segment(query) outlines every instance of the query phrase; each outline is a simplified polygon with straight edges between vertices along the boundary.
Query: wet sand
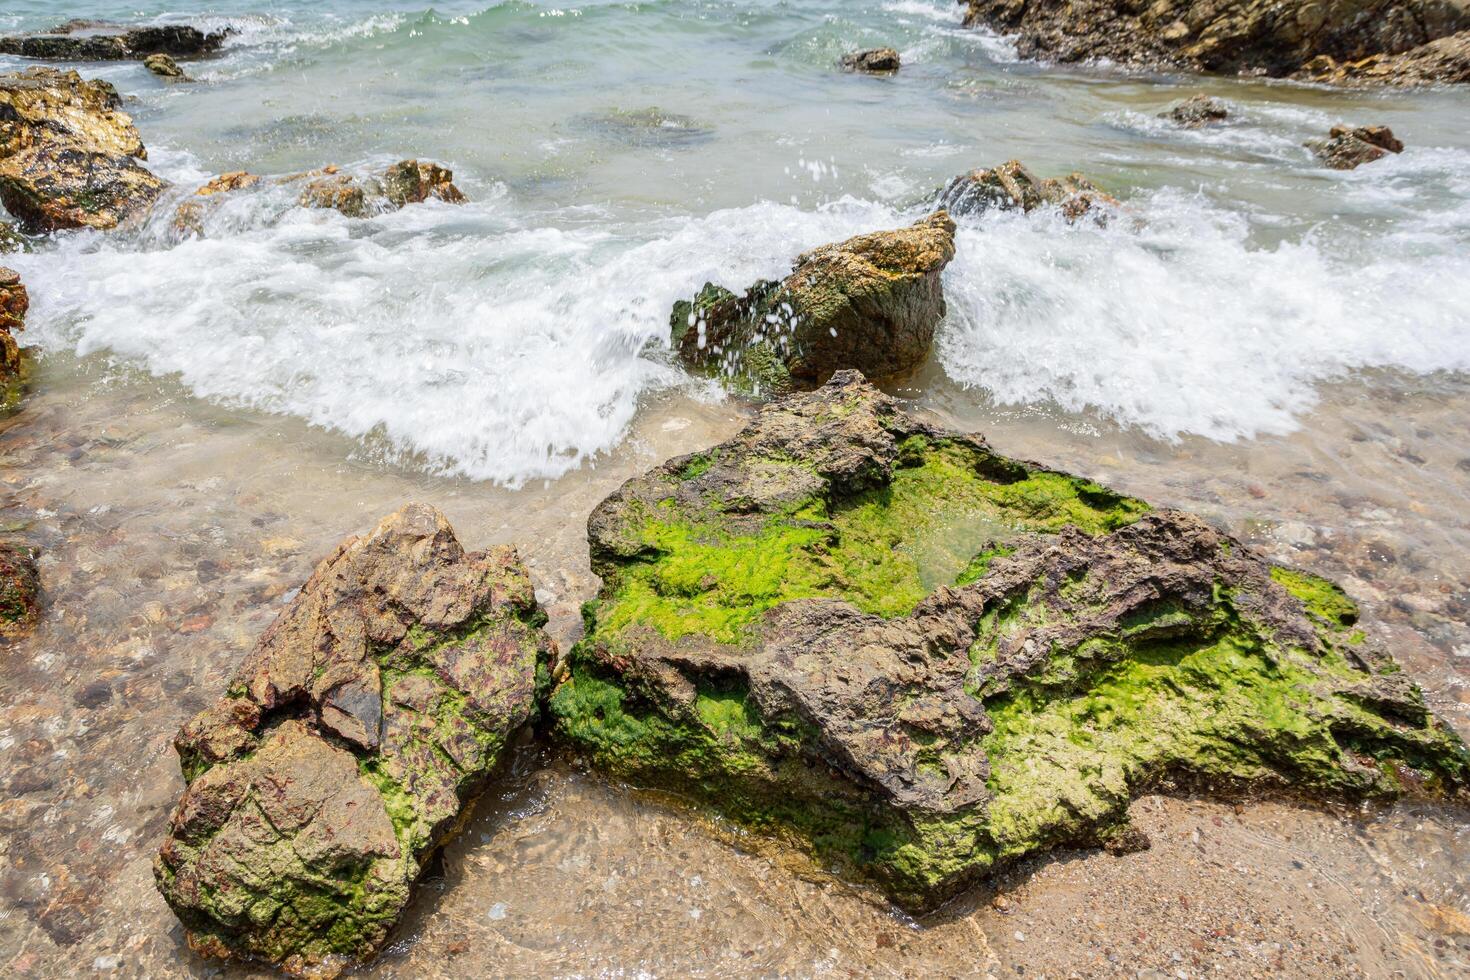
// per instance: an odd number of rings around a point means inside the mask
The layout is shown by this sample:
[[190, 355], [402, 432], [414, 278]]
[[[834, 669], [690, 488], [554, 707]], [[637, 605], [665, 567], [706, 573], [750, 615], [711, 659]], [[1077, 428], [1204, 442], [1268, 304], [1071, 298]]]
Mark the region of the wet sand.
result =
[[[287, 418], [211, 406], [164, 382], [58, 352], [43, 359], [25, 410], [0, 425], [3, 526], [40, 547], [48, 610], [36, 635], [0, 650], [0, 966], [7, 975], [62, 977], [98, 970], [128, 976], [217, 976], [221, 965], [196, 958], [152, 885], [150, 862], [182, 783], [170, 742], [179, 724], [217, 695], [245, 652], [333, 544], [411, 499], [440, 506], [469, 548], [513, 540], [527, 557], [559, 643], [576, 639], [579, 604], [595, 593], [583, 540], [586, 513], [623, 480], [662, 459], [725, 439], [749, 409], [674, 392], [644, 401], [628, 440], [595, 467], [514, 492], [365, 459], [360, 445]], [[1136, 803], [1133, 815], [1155, 844], [1143, 854], [1064, 853], [1026, 863], [918, 923], [867, 893], [826, 877], [804, 858], [644, 795], [630, 793], [528, 747], [435, 868], [391, 949], [362, 972], [370, 976], [550, 975], [725, 976], [1461, 976], [1470, 968], [1470, 827], [1464, 813], [1420, 805], [1330, 813], [1268, 800], [1241, 805], [1153, 795]], [[948, 423], [985, 432], [997, 449], [1077, 471], [1157, 503], [1195, 509], [1270, 555], [1340, 580], [1446, 719], [1470, 735], [1470, 379], [1379, 375], [1327, 387], [1299, 433], [1229, 446], [1197, 439], [1170, 445], [1074, 415], [993, 409], [935, 372], [897, 390]]]

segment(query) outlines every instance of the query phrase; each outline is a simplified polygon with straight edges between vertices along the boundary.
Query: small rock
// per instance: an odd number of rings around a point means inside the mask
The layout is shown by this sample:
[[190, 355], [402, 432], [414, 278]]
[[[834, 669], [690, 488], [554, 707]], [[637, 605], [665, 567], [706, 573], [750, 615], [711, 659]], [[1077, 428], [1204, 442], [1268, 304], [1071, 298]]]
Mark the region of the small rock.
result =
[[935, 204], [956, 215], [980, 214], [990, 209], [1032, 211], [1044, 205], [1057, 206], [1068, 220], [1076, 220], [1100, 204], [1116, 206], [1118, 202], [1083, 175], [1075, 172], [1058, 179], [1037, 177], [1016, 159], [991, 169], [980, 169], [955, 177], [938, 192]]
[[876, 74], [890, 74], [898, 71], [900, 67], [900, 56], [898, 51], [890, 47], [885, 47], [852, 52], [844, 55], [841, 60], [842, 67], [849, 71]]
[[41, 589], [35, 549], [13, 542], [0, 542], [0, 638], [10, 639], [22, 636], [33, 630], [39, 618]]
[[185, 73], [172, 57], [163, 53], [158, 53], [147, 56], [143, 61], [144, 67], [152, 73], [161, 77], [180, 80], [187, 80]]
[[1103, 843], [1103, 848], [1106, 852], [1115, 856], [1120, 856], [1149, 850], [1152, 846], [1150, 838], [1144, 832], [1133, 826], [1128, 826], [1106, 837]]
[[1343, 124], [1332, 127], [1328, 140], [1311, 141], [1306, 144], [1329, 168], [1340, 170], [1348, 170], [1382, 158], [1391, 153], [1401, 153], [1405, 145], [1385, 126], [1372, 126], [1350, 127]]
[[1200, 128], [1225, 120], [1228, 116], [1228, 110], [1221, 100], [1202, 94], [1198, 94], [1175, 105], [1165, 112], [1159, 114], [1161, 118], [1168, 118], [1185, 128]]

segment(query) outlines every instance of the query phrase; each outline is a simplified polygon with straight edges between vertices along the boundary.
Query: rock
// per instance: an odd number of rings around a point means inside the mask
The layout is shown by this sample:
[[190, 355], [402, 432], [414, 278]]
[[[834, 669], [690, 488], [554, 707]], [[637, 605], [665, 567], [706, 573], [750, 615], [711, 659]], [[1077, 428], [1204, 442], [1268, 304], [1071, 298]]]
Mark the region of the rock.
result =
[[107, 82], [83, 80], [76, 72], [34, 67], [21, 73], [0, 75], [0, 201], [31, 232], [87, 227], [104, 230], [141, 218], [167, 185], [138, 163], [147, 153], [129, 115], [120, 111], [117, 91]]
[[236, 171], [223, 174], [212, 179], [195, 192], [196, 196], [205, 197], [251, 188], [259, 184], [262, 178], [256, 175], [243, 171]]
[[1223, 121], [1228, 117], [1228, 110], [1221, 100], [1202, 94], [1197, 94], [1173, 106], [1165, 112], [1160, 114], [1160, 118], [1167, 118], [1185, 128], [1199, 128]]
[[928, 355], [936, 326], [945, 313], [940, 273], [954, 256], [954, 222], [941, 210], [908, 227], [858, 236], [799, 255], [793, 272], [780, 282], [758, 281], [742, 297], [708, 283], [693, 300], [676, 303], [671, 316], [672, 342], [679, 357], [690, 367], [729, 379], [734, 385], [768, 393], [783, 391], [795, 384], [817, 384], [839, 369], [855, 368], [875, 377], [893, 377], [918, 367]]
[[228, 32], [205, 33], [188, 25], [164, 25], [125, 29], [83, 21], [73, 21], [63, 25], [52, 33], [0, 37], [0, 54], [50, 60], [96, 61], [142, 59], [152, 55], [179, 56], [197, 56], [218, 51]]
[[1281, 77], [1296, 74], [1322, 56], [1336, 63], [1398, 56], [1470, 28], [1470, 6], [1441, 0], [1302, 0], [1284, 5], [1276, 0], [1223, 0], [1215, 3], [1175, 0], [1116, 2], [1112, 0], [1074, 0], [1068, 3], [1044, 3], [1033, 0], [967, 0], [966, 24], [987, 26], [1014, 36], [1021, 56], [1066, 62], [1105, 60], [1127, 67], [1233, 73]]
[[1115, 206], [1119, 203], [1080, 173], [1073, 173], [1058, 179], [1037, 177], [1016, 159], [992, 169], [980, 169], [953, 178], [938, 193], [935, 204], [955, 215], [975, 215], [991, 209], [1032, 211], [1047, 204], [1059, 208], [1068, 220], [1076, 220], [1100, 204]]
[[33, 630], [39, 618], [41, 589], [35, 551], [31, 548], [11, 541], [0, 541], [0, 638], [13, 639], [25, 635]]
[[1304, 66], [1298, 76], [1315, 81], [1343, 84], [1387, 84], [1405, 86], [1470, 82], [1470, 29], [1431, 41], [1399, 54], [1379, 54], [1353, 61], [1341, 62], [1329, 55], [1318, 56]]
[[1362, 164], [1375, 161], [1393, 153], [1401, 153], [1404, 147], [1387, 126], [1353, 127], [1338, 125], [1331, 128], [1329, 139], [1307, 142], [1306, 146], [1330, 168], [1340, 170], [1353, 169]]
[[509, 736], [534, 716], [538, 671], [548, 670], [554, 655], [524, 567], [509, 546], [466, 555], [443, 516], [425, 505], [409, 505], [386, 519], [366, 538], [350, 538], [319, 565], [304, 588], [261, 638], [223, 697], [184, 726], [176, 741], [187, 784], [154, 867], [159, 890], [187, 928], [190, 945], [204, 954], [259, 958], [298, 972], [331, 973], [378, 950], [409, 900], [415, 879], [504, 754]]
[[18, 405], [24, 390], [26, 367], [22, 353], [13, 335], [24, 328], [24, 320], [29, 307], [28, 293], [16, 271], [0, 266], [0, 414], [8, 413]]
[[29, 251], [29, 242], [13, 225], [7, 222], [0, 221], [0, 254]]
[[452, 171], [431, 162], [421, 162], [417, 160], [404, 160], [390, 167], [383, 175], [383, 185], [386, 197], [396, 209], [410, 204], [421, 203], [433, 198], [450, 203], [462, 203], [467, 199], [454, 184]]
[[150, 55], [143, 60], [144, 67], [152, 73], [161, 77], [180, 80], [187, 80], [187, 76], [183, 70], [169, 55], [161, 53]]
[[885, 47], [852, 52], [842, 56], [841, 65], [845, 70], [866, 73], [894, 73], [900, 69], [900, 56], [898, 51], [892, 48]]
[[627, 483], [595, 509], [588, 526], [593, 568], [604, 584], [549, 701], [554, 733], [584, 759], [621, 780], [680, 793], [750, 827], [806, 841], [823, 864], [871, 879], [907, 908], [926, 909], [1002, 864], [1064, 844], [1126, 843], [1127, 805], [1167, 775], [1204, 789], [1221, 782], [1335, 799], [1386, 798], [1421, 788], [1465, 798], [1470, 753], [1356, 622], [1357, 609], [1336, 586], [1306, 573], [1278, 567], [1189, 514], [1152, 508], [1092, 482], [1000, 456], [979, 437], [952, 433], [911, 417], [854, 372], [840, 372], [823, 388], [769, 404], [735, 438], [702, 453], [674, 459]]
[[349, 217], [366, 217], [372, 214], [397, 209], [412, 203], [422, 203], [431, 198], [454, 204], [464, 203], [467, 199], [453, 183], [453, 172], [432, 162], [405, 160], [391, 166], [379, 177], [362, 178], [338, 172], [336, 167], [328, 167], [318, 175], [297, 175], [285, 180], [309, 178], [298, 200], [302, 207], [334, 209]]

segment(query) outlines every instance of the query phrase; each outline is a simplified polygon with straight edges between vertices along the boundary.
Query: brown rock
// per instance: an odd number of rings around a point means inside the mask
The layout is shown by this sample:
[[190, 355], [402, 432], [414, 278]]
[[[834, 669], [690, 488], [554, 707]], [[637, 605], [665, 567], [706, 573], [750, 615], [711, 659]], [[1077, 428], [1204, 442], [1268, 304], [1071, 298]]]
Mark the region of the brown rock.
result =
[[165, 78], [179, 80], [188, 80], [184, 71], [169, 54], [158, 53], [147, 56], [143, 61], [144, 67], [154, 74]]
[[25, 370], [22, 354], [12, 333], [24, 329], [24, 319], [29, 307], [28, 294], [17, 272], [0, 266], [0, 412], [10, 411], [18, 404], [23, 391]]
[[1032, 211], [1044, 205], [1057, 206], [1070, 221], [1089, 213], [1098, 204], [1117, 205], [1117, 201], [1080, 173], [1075, 172], [1058, 179], [1037, 177], [1016, 159], [994, 168], [977, 170], [955, 177], [938, 192], [936, 205], [956, 215], [980, 214], [990, 209]]
[[39, 618], [41, 589], [35, 551], [30, 547], [10, 541], [0, 541], [0, 638], [11, 639], [24, 635], [33, 630]]
[[1202, 94], [1198, 94], [1173, 106], [1164, 113], [1160, 113], [1160, 117], [1169, 119], [1185, 128], [1200, 128], [1224, 121], [1228, 116], [1228, 110], [1221, 100]]
[[1340, 170], [1347, 170], [1382, 158], [1391, 153], [1401, 153], [1404, 147], [1388, 127], [1380, 126], [1350, 127], [1342, 124], [1332, 128], [1328, 139], [1313, 141], [1306, 144], [1329, 168]]
[[890, 47], [854, 51], [844, 55], [841, 60], [842, 67], [849, 71], [884, 74], [897, 72], [901, 66], [899, 52]]

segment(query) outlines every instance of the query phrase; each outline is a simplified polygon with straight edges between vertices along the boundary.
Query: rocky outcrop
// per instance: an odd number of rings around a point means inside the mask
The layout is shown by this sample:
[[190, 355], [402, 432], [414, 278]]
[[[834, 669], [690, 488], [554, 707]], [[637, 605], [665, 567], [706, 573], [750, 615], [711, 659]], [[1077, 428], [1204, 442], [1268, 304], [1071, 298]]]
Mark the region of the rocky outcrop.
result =
[[493, 771], [509, 739], [536, 711], [537, 676], [554, 658], [526, 571], [511, 547], [466, 555], [441, 513], [412, 504], [387, 518], [366, 538], [350, 538], [319, 566], [288, 609], [270, 626], [221, 699], [185, 725], [175, 741], [188, 785], [154, 866], [158, 887], [187, 929], [191, 946], [206, 954], [257, 958], [320, 975], [376, 952], [407, 903], [422, 866], [457, 824], [465, 804]]
[[1197, 94], [1173, 106], [1159, 115], [1172, 121], [1184, 128], [1201, 128], [1224, 121], [1229, 115], [1227, 107], [1221, 100], [1202, 94]]
[[986, 26], [1016, 36], [1017, 49], [1025, 57], [1067, 62], [1102, 60], [1125, 66], [1281, 76], [1303, 73], [1311, 63], [1325, 68], [1324, 57], [1332, 64], [1401, 55], [1470, 28], [1470, 8], [1456, 0], [1225, 0], [1216, 3], [1199, 0], [1129, 0], [1075, 0], [1066, 4], [1040, 0], [962, 0], [967, 3], [966, 24]]
[[22, 354], [13, 334], [23, 329], [25, 317], [29, 307], [29, 295], [18, 274], [9, 268], [0, 267], [0, 415], [9, 412], [18, 405], [23, 393], [26, 369]]
[[1470, 83], [1470, 30], [1464, 30], [1398, 54], [1379, 54], [1355, 60], [1340, 61], [1332, 56], [1322, 55], [1308, 63], [1300, 74], [1309, 80], [1342, 84], [1385, 84], [1405, 86], [1458, 83]]
[[56, 61], [97, 61], [143, 59], [153, 55], [180, 56], [199, 56], [217, 51], [227, 36], [226, 32], [206, 33], [189, 25], [164, 25], [129, 28], [74, 20], [49, 33], [0, 37], [0, 54]]
[[899, 52], [894, 48], [884, 47], [853, 52], [843, 55], [840, 66], [849, 71], [874, 74], [890, 74], [898, 71], [901, 65]]
[[1390, 797], [1407, 792], [1464, 793], [1470, 754], [1358, 622], [1354, 604], [1330, 582], [1269, 562], [1192, 515], [1156, 509], [1081, 478], [1000, 456], [980, 438], [943, 430], [911, 417], [854, 372], [842, 372], [821, 389], [767, 405], [745, 431], [706, 452], [675, 459], [629, 482], [595, 509], [588, 526], [593, 564], [604, 585], [549, 701], [555, 732], [592, 764], [616, 777], [692, 797], [749, 826], [806, 841], [823, 863], [871, 878], [905, 906], [926, 909], [1002, 863], [1068, 843], [1143, 846], [1126, 824], [1129, 801], [1165, 780], [1266, 787], [1334, 799]]
[[1102, 204], [1116, 206], [1118, 202], [1080, 173], [1075, 172], [1060, 178], [1039, 178], [1015, 159], [994, 168], [977, 170], [952, 178], [938, 194], [934, 205], [956, 215], [976, 215], [992, 209], [1030, 212], [1044, 205], [1058, 208], [1068, 220], [1076, 220]]
[[320, 172], [286, 180], [305, 179], [305, 183], [298, 202], [304, 207], [336, 210], [349, 217], [364, 217], [434, 198], [449, 203], [464, 203], [467, 199], [453, 183], [453, 172], [434, 163], [406, 159], [390, 167], [380, 176], [360, 177], [341, 173], [333, 166]]
[[677, 355], [688, 366], [726, 380], [737, 388], [767, 394], [823, 381], [835, 371], [852, 368], [882, 379], [911, 371], [928, 357], [936, 327], [946, 312], [940, 274], [954, 256], [954, 224], [946, 212], [937, 211], [909, 227], [858, 236], [799, 255], [792, 273], [780, 282], [759, 281], [741, 295], [708, 283], [693, 300], [676, 303], [671, 316], [672, 342]]
[[1402, 151], [1404, 147], [1388, 127], [1380, 126], [1352, 127], [1339, 124], [1331, 129], [1329, 138], [1310, 142], [1306, 144], [1323, 163], [1331, 169], [1348, 170]]
[[176, 80], [188, 80], [184, 71], [173, 58], [166, 54], [156, 54], [147, 56], [143, 61], [143, 66], [153, 74], [164, 78]]
[[25, 545], [11, 541], [0, 541], [0, 639], [11, 640], [32, 632], [39, 618], [41, 589], [35, 550]]
[[21, 73], [0, 75], [0, 201], [30, 232], [89, 227], [105, 231], [142, 217], [167, 186], [137, 161], [146, 159], [146, 151], [129, 115], [120, 111], [118, 93], [108, 82], [83, 80], [76, 72], [34, 67]]

